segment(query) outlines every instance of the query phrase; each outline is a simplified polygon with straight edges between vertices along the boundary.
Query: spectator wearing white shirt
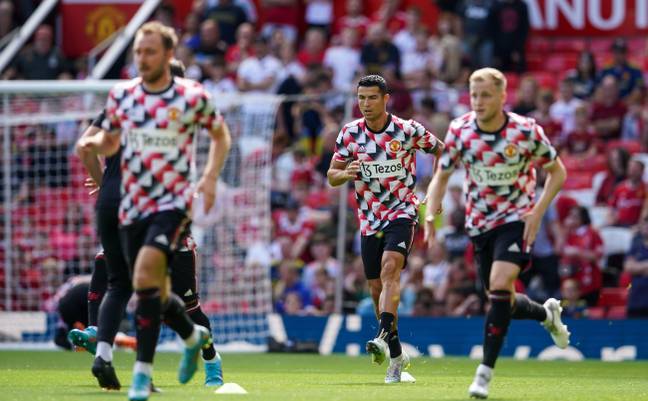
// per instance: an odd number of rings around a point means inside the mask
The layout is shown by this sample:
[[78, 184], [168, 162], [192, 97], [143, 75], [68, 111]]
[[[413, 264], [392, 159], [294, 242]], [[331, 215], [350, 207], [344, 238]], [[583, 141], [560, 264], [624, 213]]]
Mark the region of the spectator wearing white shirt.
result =
[[210, 94], [215, 95], [219, 93], [226, 93], [237, 92], [238, 90], [235, 82], [227, 74], [225, 62], [220, 61], [212, 64], [207, 67], [209, 78], [204, 81], [203, 84], [205, 88]]
[[306, 74], [306, 70], [302, 64], [297, 60], [294, 43], [286, 41], [281, 45], [280, 52], [280, 60], [282, 64], [282, 67], [278, 75], [278, 81], [281, 85], [288, 78], [292, 77], [300, 83], [303, 82]]
[[402, 56], [403, 56], [409, 52], [415, 51], [416, 47], [416, 35], [424, 28], [421, 22], [421, 13], [419, 7], [411, 7], [407, 10], [406, 17], [406, 27], [398, 32], [394, 37], [393, 41], [394, 45], [398, 48]]
[[332, 70], [333, 74], [333, 85], [336, 90], [343, 91], [348, 91], [352, 89], [354, 79], [360, 67], [360, 51], [356, 48], [358, 34], [356, 29], [347, 27], [341, 33], [341, 42], [339, 46], [329, 47], [326, 51], [324, 57], [324, 65]]
[[575, 111], [579, 106], [583, 105], [583, 101], [574, 96], [574, 80], [567, 78], [561, 81], [559, 91], [559, 99], [551, 105], [549, 112], [551, 119], [562, 124], [562, 131], [563, 135], [574, 131], [575, 127]]
[[275, 57], [268, 53], [268, 48], [266, 38], [260, 37], [256, 39], [254, 48], [255, 54], [245, 59], [239, 66], [237, 73], [238, 86], [241, 91], [248, 92], [274, 93], [279, 85], [278, 78], [279, 74], [283, 68], [281, 62]]

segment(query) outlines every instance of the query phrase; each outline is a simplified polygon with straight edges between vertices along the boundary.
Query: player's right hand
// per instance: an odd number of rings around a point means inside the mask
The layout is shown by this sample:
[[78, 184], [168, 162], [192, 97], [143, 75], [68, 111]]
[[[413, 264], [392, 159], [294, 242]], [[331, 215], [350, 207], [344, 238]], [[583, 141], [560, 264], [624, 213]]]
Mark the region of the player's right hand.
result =
[[99, 192], [100, 188], [93, 178], [89, 177], [87, 177], [84, 182], [84, 187], [88, 189], [89, 190], [88, 194], [89, 196], [93, 196], [97, 194]]
[[430, 248], [437, 242], [436, 237], [436, 231], [435, 222], [433, 218], [430, 222], [427, 218], [424, 221], [424, 241], [427, 245], [428, 248]]
[[346, 174], [347, 180], [355, 180], [357, 176], [360, 171], [360, 163], [358, 160], [354, 160], [348, 164], [345, 170]]

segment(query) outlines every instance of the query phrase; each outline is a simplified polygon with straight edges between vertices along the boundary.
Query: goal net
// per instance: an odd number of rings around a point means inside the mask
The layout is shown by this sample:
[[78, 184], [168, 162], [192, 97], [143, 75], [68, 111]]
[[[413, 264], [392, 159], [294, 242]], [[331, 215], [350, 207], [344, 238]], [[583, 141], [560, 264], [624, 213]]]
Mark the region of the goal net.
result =
[[[82, 131], [103, 107], [108, 90], [116, 82], [8, 82], [0, 88], [1, 128], [3, 136], [0, 160], [2, 209], [0, 213], [0, 337], [0, 346], [12, 343], [50, 344], [57, 324], [56, 310], [57, 293], [73, 277], [90, 274], [100, 244], [95, 232], [94, 201], [83, 186], [86, 174], [81, 162], [74, 154], [74, 143]], [[219, 182], [217, 204], [208, 214], [196, 213], [192, 227], [198, 247], [197, 263], [199, 289], [202, 307], [211, 318], [215, 342], [241, 348], [242, 344], [263, 346], [268, 333], [266, 315], [272, 311], [269, 257], [265, 251], [270, 240], [270, 218], [271, 138], [279, 98], [272, 96], [218, 96], [213, 97], [230, 128], [233, 140], [232, 149]], [[208, 153], [209, 137], [199, 134], [197, 144], [197, 172], [201, 171]], [[161, 335], [161, 343], [173, 339], [171, 332], [165, 329]]]

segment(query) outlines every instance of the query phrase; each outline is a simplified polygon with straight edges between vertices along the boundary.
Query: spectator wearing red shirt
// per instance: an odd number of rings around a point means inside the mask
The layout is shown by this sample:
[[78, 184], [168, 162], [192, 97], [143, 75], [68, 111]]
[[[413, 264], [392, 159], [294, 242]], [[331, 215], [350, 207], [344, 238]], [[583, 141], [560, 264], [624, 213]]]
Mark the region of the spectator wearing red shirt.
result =
[[550, 114], [550, 109], [554, 101], [554, 96], [551, 90], [544, 89], [540, 91], [536, 98], [536, 109], [528, 115], [535, 119], [537, 123], [543, 127], [546, 137], [553, 143], [557, 143], [562, 129], [562, 124], [556, 120], [553, 119]]
[[297, 56], [298, 61], [304, 66], [307, 67], [314, 65], [321, 65], [323, 62], [327, 41], [325, 32], [320, 28], [309, 28], [305, 35], [304, 46], [299, 52]]
[[283, 255], [285, 258], [294, 260], [299, 258], [304, 253], [316, 226], [309, 216], [308, 209], [300, 207], [297, 201], [293, 199], [289, 199], [286, 203], [285, 210], [276, 213], [274, 217], [276, 226], [276, 233], [277, 237], [286, 237], [290, 238], [293, 245], [291, 249], [292, 255]]
[[612, 74], [604, 77], [600, 86], [596, 91], [591, 111], [591, 119], [598, 137], [605, 141], [619, 139], [621, 135], [622, 121], [627, 111], [627, 107], [619, 98], [619, 90], [616, 78]]
[[400, 0], [383, 0], [380, 8], [375, 13], [372, 18], [373, 22], [379, 23], [386, 28], [391, 38], [407, 26], [407, 18], [406, 13], [399, 11], [400, 5]]
[[646, 198], [646, 187], [643, 181], [644, 165], [641, 161], [635, 159], [630, 161], [628, 169], [628, 178], [616, 186], [612, 195], [609, 201], [610, 211], [610, 221], [611, 225], [628, 227], [636, 225], [639, 221]]
[[608, 170], [604, 179], [597, 193], [596, 200], [596, 205], [607, 205], [608, 201], [617, 185], [618, 184], [627, 178], [627, 173], [630, 156], [628, 152], [623, 148], [618, 147], [611, 150], [608, 154]]
[[587, 302], [588, 306], [593, 306], [597, 303], [602, 282], [602, 273], [598, 262], [603, 256], [603, 241], [598, 231], [591, 226], [591, 219], [586, 208], [581, 206], [571, 208], [565, 222], [566, 236], [562, 247], [560, 273], [562, 281], [572, 278], [579, 283], [582, 298]]
[[351, 28], [357, 30], [359, 42], [363, 40], [366, 34], [368, 28], [371, 22], [371, 20], [363, 14], [363, 7], [362, 0], [347, 0], [346, 5], [346, 14], [337, 20], [334, 26], [334, 33], [339, 34], [346, 28]]
[[242, 61], [249, 57], [254, 55], [253, 45], [255, 40], [255, 33], [253, 25], [249, 23], [243, 23], [238, 28], [236, 34], [236, 42], [228, 48], [225, 55], [225, 60], [229, 71], [235, 78], [238, 67]]
[[300, 20], [303, 16], [303, 12], [300, 6], [298, 0], [261, 0], [261, 9], [263, 12], [265, 21], [261, 30], [263, 37], [270, 37], [275, 30], [281, 30], [288, 41], [293, 42], [297, 39], [297, 30]]

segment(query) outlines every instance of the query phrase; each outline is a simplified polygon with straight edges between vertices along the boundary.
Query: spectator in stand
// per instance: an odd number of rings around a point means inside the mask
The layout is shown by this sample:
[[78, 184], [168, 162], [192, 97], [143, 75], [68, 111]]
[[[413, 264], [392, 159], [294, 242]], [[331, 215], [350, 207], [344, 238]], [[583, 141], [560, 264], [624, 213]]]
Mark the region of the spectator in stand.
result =
[[344, 92], [348, 92], [352, 89], [354, 80], [360, 68], [360, 52], [357, 48], [358, 39], [357, 28], [345, 27], [340, 34], [340, 44], [336, 46], [332, 46], [326, 49], [324, 56], [323, 65], [331, 69], [333, 76], [333, 85], [336, 90]]
[[449, 215], [450, 221], [449, 229], [443, 234], [440, 229], [439, 233], [442, 242], [447, 252], [449, 261], [451, 262], [459, 258], [463, 258], [470, 243], [470, 239], [465, 230], [465, 213], [463, 209], [456, 209]]
[[[254, 24], [258, 21], [258, 17], [257, 11], [255, 3], [256, 4], [254, 0], [234, 0], [233, 4], [243, 9], [246, 16], [246, 20]], [[208, 6], [213, 7], [217, 6], [221, 2], [218, 0], [207, 0]]]
[[393, 43], [399, 50], [401, 55], [404, 55], [410, 52], [414, 52], [417, 46], [417, 41], [416, 36], [420, 31], [425, 29], [421, 21], [421, 10], [417, 7], [409, 7], [406, 13], [406, 26], [395, 34], [393, 38]]
[[260, 0], [261, 6], [264, 11], [265, 20], [261, 30], [262, 37], [270, 37], [275, 30], [282, 30], [286, 39], [291, 42], [296, 42], [301, 15], [300, 14], [301, 8], [298, 0]]
[[262, 37], [258, 37], [255, 42], [253, 55], [245, 59], [239, 66], [237, 73], [237, 81], [239, 89], [244, 92], [275, 93], [279, 85], [278, 78], [283, 67], [280, 61], [275, 57], [269, 54], [268, 49], [267, 40]]
[[627, 110], [626, 106], [619, 98], [619, 90], [616, 78], [612, 75], [606, 75], [602, 80], [600, 87], [596, 91], [592, 105], [590, 118], [599, 139], [606, 141], [620, 139], [621, 133], [622, 122]]
[[[422, 282], [425, 287], [432, 289], [435, 295], [441, 296], [443, 295], [441, 290], [446, 283], [450, 266], [446, 256], [446, 250], [443, 244], [439, 242], [435, 242], [427, 251], [427, 259], [428, 263], [423, 267], [423, 273]], [[438, 302], [442, 300], [442, 298], [437, 298]]]
[[589, 158], [597, 156], [599, 143], [593, 128], [590, 124], [589, 117], [589, 113], [585, 104], [580, 104], [574, 111], [574, 125], [571, 131], [567, 131], [566, 135], [559, 141], [561, 147], [565, 152], [565, 158], [576, 159], [586, 164]]
[[316, 233], [312, 238], [310, 248], [310, 253], [314, 260], [309, 263], [303, 268], [302, 277], [302, 281], [308, 288], [312, 287], [316, 280], [316, 275], [319, 270], [322, 269], [326, 272], [328, 277], [335, 279], [340, 273], [341, 268], [339, 262], [332, 256], [333, 248], [329, 238], [327, 237], [326, 233]]
[[582, 51], [580, 54], [576, 68], [567, 73], [567, 78], [574, 82], [574, 93], [577, 98], [582, 99], [589, 99], [594, 93], [596, 85], [597, 73], [596, 62], [593, 54], [589, 51]]
[[305, 16], [305, 21], [309, 28], [317, 28], [325, 32], [328, 37], [331, 32], [331, 25], [333, 21], [333, 0], [305, 0], [306, 5]]
[[557, 101], [551, 105], [549, 112], [552, 120], [561, 124], [563, 135], [575, 131], [575, 113], [577, 108], [583, 105], [583, 101], [574, 96], [574, 80], [570, 78], [566, 78], [561, 81], [559, 89], [559, 97]]
[[337, 20], [334, 29], [334, 33], [338, 34], [348, 27], [356, 30], [359, 42], [363, 40], [366, 34], [371, 21], [363, 12], [363, 4], [362, 0], [346, 0], [346, 14]]
[[608, 156], [608, 169], [599, 189], [597, 193], [596, 200], [596, 205], [607, 205], [608, 201], [617, 185], [627, 178], [627, 174], [630, 155], [624, 148], [618, 147], [609, 151]]
[[4, 38], [8, 34], [14, 29], [14, 21], [16, 21], [15, 14], [15, 10], [12, 1], [8, 0], [2, 0], [0, 3], [0, 39]]
[[526, 3], [522, 0], [497, 0], [493, 6], [490, 16], [489, 25], [493, 28], [494, 51], [494, 58], [495, 64], [501, 71], [512, 71], [520, 73], [526, 71], [525, 47], [530, 28], [528, 9]]
[[616, 186], [608, 203], [610, 207], [609, 212], [609, 223], [615, 226], [630, 227], [634, 226], [639, 222], [643, 208], [646, 202], [646, 185], [643, 180], [644, 168], [644, 163], [637, 159], [633, 159], [629, 161], [628, 170], [628, 178]]
[[335, 281], [324, 268], [320, 268], [315, 272], [315, 276], [312, 285], [308, 287], [311, 294], [311, 303], [313, 304], [306, 308], [307, 313], [311, 315], [322, 316], [334, 313], [335, 301]]
[[321, 65], [324, 59], [324, 55], [327, 45], [326, 33], [320, 28], [310, 28], [306, 31], [303, 48], [299, 52], [297, 57], [299, 61], [303, 66], [308, 67], [314, 65]]
[[178, 28], [175, 23], [175, 10], [173, 6], [169, 4], [161, 4], [156, 10], [154, 14], [152, 19], [161, 23], [166, 26], [176, 29]]
[[441, 55], [435, 67], [436, 77], [440, 80], [448, 84], [453, 84], [461, 78], [462, 68], [462, 56], [461, 41], [458, 36], [453, 27], [452, 20], [447, 18], [440, 18], [438, 22], [438, 39], [437, 44]]
[[646, 149], [648, 147], [647, 138], [646, 122], [644, 114], [645, 88], [635, 91], [627, 97], [626, 102], [628, 109], [622, 121], [622, 126], [621, 139], [625, 141], [634, 141], [642, 144], [642, 149]]
[[175, 52], [175, 56], [185, 67], [185, 77], [191, 79], [198, 81], [202, 81], [203, 75], [202, 68], [196, 63], [194, 54], [192, 50], [188, 47], [183, 45], [178, 45]]
[[489, 18], [493, 5], [494, 0], [465, 0], [460, 7], [459, 12], [462, 18], [464, 35], [463, 36], [463, 45], [464, 55], [468, 57], [471, 61], [471, 68], [476, 69], [492, 65], [493, 53], [493, 36], [492, 28], [489, 24]]
[[[436, 60], [435, 55], [430, 50], [428, 43], [429, 35], [425, 29], [420, 29], [414, 34], [415, 43], [415, 47], [410, 51], [403, 53], [401, 59], [401, 71], [404, 84], [411, 92], [413, 97], [421, 98], [427, 95], [427, 89], [430, 85], [430, 77], [436, 75]], [[432, 117], [428, 115], [426, 118]]]
[[230, 93], [239, 92], [235, 82], [227, 74], [227, 70], [224, 61], [220, 60], [206, 66], [208, 77], [203, 83], [206, 90], [214, 96], [218, 96], [219, 93]]
[[189, 12], [185, 18], [183, 30], [182, 35], [179, 40], [179, 45], [184, 45], [190, 48], [196, 48], [199, 46], [200, 38], [200, 15], [195, 12]]
[[234, 44], [236, 40], [236, 33], [239, 26], [248, 21], [247, 16], [242, 7], [238, 5], [232, 0], [219, 0], [218, 4], [207, 10], [206, 14], [207, 18], [215, 21], [218, 26], [221, 38], [228, 46]]
[[562, 316], [573, 318], [581, 318], [586, 316], [587, 302], [581, 298], [579, 284], [575, 279], [565, 279], [561, 286], [561, 305], [563, 309]]
[[538, 81], [532, 76], [525, 76], [520, 83], [517, 95], [516, 103], [512, 111], [517, 114], [525, 116], [528, 115], [536, 109], [536, 100], [539, 89]]
[[304, 66], [297, 58], [294, 44], [290, 42], [284, 42], [281, 47], [279, 58], [282, 64], [282, 68], [278, 75], [277, 79], [281, 86], [288, 79], [294, 79], [299, 86], [304, 82], [306, 75], [306, 70]]
[[69, 72], [69, 67], [68, 62], [59, 48], [54, 46], [53, 41], [54, 40], [52, 28], [48, 25], [42, 25], [36, 29], [32, 44], [18, 54], [12, 66], [6, 70], [3, 79], [49, 80], [53, 80], [58, 79], [60, 75]]
[[639, 230], [633, 239], [631, 247], [626, 256], [624, 264], [624, 271], [632, 276], [629, 291], [627, 305], [627, 315], [631, 318], [648, 318], [648, 218], [644, 217], [639, 226]]
[[194, 52], [196, 62], [200, 64], [208, 64], [220, 60], [224, 60], [225, 53], [227, 49], [227, 44], [221, 40], [218, 24], [214, 20], [208, 19], [201, 23], [200, 28], [200, 36], [197, 48], [190, 49]]
[[295, 260], [299, 259], [306, 250], [307, 246], [314, 231], [315, 225], [308, 215], [308, 211], [304, 208], [295, 200], [291, 198], [286, 202], [285, 209], [275, 214], [276, 234], [277, 237], [286, 237], [290, 238], [292, 246], [290, 250], [290, 255], [283, 255], [285, 259]]
[[529, 114], [530, 117], [534, 118], [539, 125], [543, 127], [546, 137], [553, 143], [558, 143], [562, 129], [562, 125], [551, 117], [550, 112], [551, 107], [554, 102], [554, 96], [552, 90], [544, 89], [537, 94], [536, 101], [536, 109]]
[[311, 299], [311, 295], [307, 287], [301, 281], [299, 275], [300, 273], [296, 264], [291, 260], [284, 260], [279, 266], [279, 280], [275, 283], [273, 291], [276, 311], [280, 313], [293, 314], [299, 314], [303, 312], [303, 308], [310, 304]]
[[228, 47], [225, 58], [229, 72], [235, 76], [241, 62], [254, 54], [253, 46], [255, 41], [255, 33], [253, 25], [249, 23], [243, 23], [238, 28], [236, 32], [236, 43], [229, 47]]
[[621, 38], [617, 38], [612, 44], [611, 49], [613, 56], [613, 65], [601, 71], [599, 80], [602, 81], [608, 76], [613, 76], [618, 84], [620, 98], [625, 98], [637, 90], [642, 89], [644, 85], [642, 72], [638, 69], [630, 66], [627, 57], [628, 48], [625, 40]]
[[400, 75], [399, 69], [400, 67], [400, 54], [398, 48], [391, 42], [387, 32], [381, 23], [374, 23], [369, 28], [367, 37], [367, 41], [362, 47], [361, 51], [360, 62], [364, 69], [361, 75], [378, 74], [382, 74], [385, 69], [390, 69], [396, 71], [396, 75]]
[[562, 249], [561, 256], [560, 275], [562, 280], [573, 278], [578, 282], [581, 289], [582, 297], [586, 301], [588, 306], [596, 306], [602, 284], [602, 274], [599, 262], [603, 256], [603, 241], [598, 231], [591, 226], [591, 220], [587, 208], [580, 206], [571, 208], [565, 222], [566, 236], [563, 246], [558, 246], [558, 249]]
[[406, 16], [404, 12], [400, 11], [400, 0], [383, 0], [379, 8], [372, 17], [372, 22], [380, 24], [387, 29], [388, 37], [392, 37], [406, 26], [407, 22]]

